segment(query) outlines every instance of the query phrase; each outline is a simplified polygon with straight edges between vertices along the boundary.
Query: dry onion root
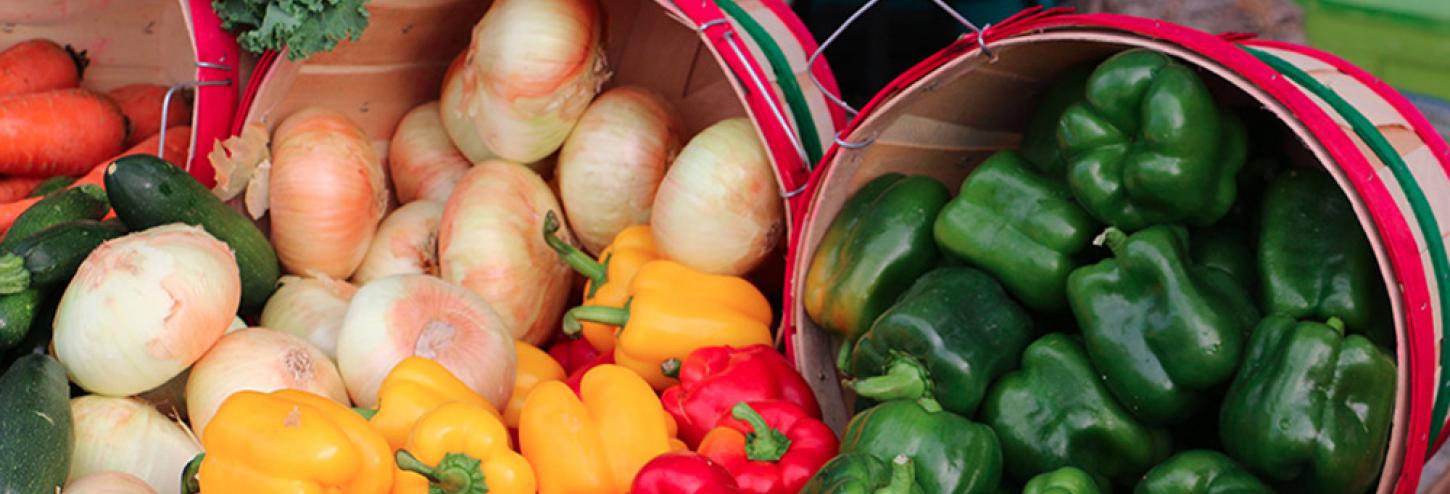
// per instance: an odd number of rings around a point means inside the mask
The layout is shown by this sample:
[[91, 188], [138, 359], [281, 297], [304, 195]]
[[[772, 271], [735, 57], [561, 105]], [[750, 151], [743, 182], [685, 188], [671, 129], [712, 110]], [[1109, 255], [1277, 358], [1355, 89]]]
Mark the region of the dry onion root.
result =
[[407, 113], [399, 123], [390, 142], [388, 165], [397, 199], [404, 204], [423, 199], [441, 202], [446, 201], [456, 183], [473, 163], [457, 149], [444, 130], [440, 115], [439, 102], [433, 101], [419, 106]]
[[353, 277], [353, 283], [362, 284], [383, 277], [400, 274], [438, 274], [438, 256], [437, 241], [438, 231], [444, 209], [443, 203], [430, 200], [419, 200], [407, 204], [389, 214], [383, 221], [376, 234], [363, 261]]
[[238, 391], [248, 390], [267, 392], [283, 389], [296, 389], [310, 392], [344, 404], [348, 404], [348, 397], [340, 376], [332, 361], [317, 348], [296, 336], [265, 328], [247, 328], [225, 336], [195, 364], [190, 373], [185, 392], [190, 423], [197, 431], [203, 431], [224, 400]]
[[397, 363], [412, 355], [427, 357], [441, 364], [477, 393], [499, 408], [504, 406], [512, 390], [516, 361], [514, 342], [504, 324], [487, 303], [466, 289], [426, 275], [398, 275], [375, 280], [362, 287], [353, 299], [339, 335], [338, 366], [350, 396], [357, 405], [370, 408], [376, 407], [378, 389], [383, 379]]

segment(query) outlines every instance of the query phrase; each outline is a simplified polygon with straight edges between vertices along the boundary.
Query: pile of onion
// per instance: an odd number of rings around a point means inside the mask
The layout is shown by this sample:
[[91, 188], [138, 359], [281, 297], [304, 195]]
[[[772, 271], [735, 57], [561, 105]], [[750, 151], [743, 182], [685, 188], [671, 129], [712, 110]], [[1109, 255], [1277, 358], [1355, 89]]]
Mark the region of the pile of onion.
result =
[[[478, 295], [496, 311], [514, 337], [539, 345], [556, 330], [573, 281], [573, 271], [543, 239], [544, 221], [547, 212], [561, 210], [553, 193], [539, 175], [520, 165], [504, 161], [492, 160], [475, 165], [458, 185], [446, 206], [439, 234], [439, 263], [442, 278], [467, 288]], [[568, 243], [574, 240], [566, 226], [557, 235]]]
[[353, 276], [353, 281], [358, 284], [364, 284], [375, 279], [398, 274], [438, 274], [437, 235], [444, 209], [443, 203], [427, 199], [411, 202], [392, 212], [384, 219], [377, 232], [362, 263]]
[[423, 199], [441, 202], [446, 201], [455, 184], [473, 163], [457, 149], [444, 130], [437, 100], [419, 106], [407, 113], [399, 123], [390, 142], [388, 166], [397, 199], [404, 204]]
[[325, 276], [308, 277], [284, 276], [279, 280], [280, 286], [267, 303], [260, 317], [260, 325], [299, 337], [309, 342], [330, 359], [335, 360], [338, 334], [349, 304], [358, 288], [344, 281], [334, 280]]
[[179, 492], [181, 472], [188, 461], [203, 451], [194, 436], [176, 422], [158, 412], [149, 404], [133, 398], [121, 398], [90, 395], [72, 399], [70, 404], [74, 422], [75, 440], [68, 478], [74, 480], [101, 472], [121, 472], [137, 477], [159, 493]]
[[297, 111], [279, 125], [272, 139], [269, 203], [272, 242], [284, 267], [293, 274], [316, 272], [338, 279], [347, 279], [361, 262], [386, 207], [388, 196], [379, 158], [362, 130], [345, 116], [332, 110], [313, 107]]
[[[466, 61], [459, 71], [461, 91], [458, 97], [462, 113], [471, 123], [472, 130], [488, 149], [502, 158], [520, 163], [533, 163], [546, 157], [558, 149], [608, 77], [601, 38], [603, 21], [597, 0], [496, 0], [475, 28]], [[450, 134], [459, 134], [464, 129], [453, 129]]]
[[240, 300], [240, 282], [236, 261], [230, 248], [198, 227], [172, 224], [121, 237], [99, 246], [84, 260], [59, 302], [54, 323], [54, 352], [75, 383], [94, 393], [115, 396], [128, 396], [156, 388], [182, 372], [205, 353], [221, 336], [234, 319]]
[[382, 381], [395, 365], [413, 354], [428, 358], [441, 364], [472, 389], [500, 409], [506, 404], [513, 386], [516, 361], [514, 341], [504, 324], [487, 303], [466, 289], [427, 275], [398, 275], [375, 280], [363, 286], [354, 297], [343, 323], [338, 346], [338, 367], [349, 394], [358, 406], [373, 408], [377, 406], [377, 393]]
[[226, 335], [191, 368], [185, 394], [190, 423], [197, 431], [203, 431], [224, 400], [238, 391], [248, 390], [267, 392], [283, 389], [294, 389], [306, 391], [331, 399], [345, 405], [349, 400], [340, 376], [332, 361], [317, 348], [296, 336], [265, 328], [248, 328]]
[[699, 133], [684, 147], [661, 183], [652, 206], [651, 227], [657, 245], [663, 255], [698, 270], [725, 275], [743, 275], [752, 269], [773, 250], [783, 233], [783, 209], [771, 164], [752, 124], [745, 117], [723, 120]]
[[619, 87], [603, 93], [588, 108], [560, 152], [557, 173], [561, 197], [572, 230], [587, 250], [598, 254], [625, 227], [649, 223], [652, 202], [662, 179], [681, 146], [681, 126], [667, 102], [645, 89], [634, 87]]

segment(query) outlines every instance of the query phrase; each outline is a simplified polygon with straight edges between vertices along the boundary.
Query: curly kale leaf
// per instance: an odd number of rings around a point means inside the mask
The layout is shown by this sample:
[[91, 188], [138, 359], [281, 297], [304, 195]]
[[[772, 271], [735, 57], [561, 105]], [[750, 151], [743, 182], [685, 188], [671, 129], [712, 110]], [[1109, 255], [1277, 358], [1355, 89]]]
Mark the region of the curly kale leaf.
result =
[[288, 48], [288, 58], [294, 60], [304, 59], [314, 53], [332, 50], [343, 39], [357, 40], [368, 25], [369, 16], [365, 6], [368, 0], [213, 0], [213, 7], [221, 19], [224, 28], [238, 33], [237, 40], [241, 47], [253, 53]]

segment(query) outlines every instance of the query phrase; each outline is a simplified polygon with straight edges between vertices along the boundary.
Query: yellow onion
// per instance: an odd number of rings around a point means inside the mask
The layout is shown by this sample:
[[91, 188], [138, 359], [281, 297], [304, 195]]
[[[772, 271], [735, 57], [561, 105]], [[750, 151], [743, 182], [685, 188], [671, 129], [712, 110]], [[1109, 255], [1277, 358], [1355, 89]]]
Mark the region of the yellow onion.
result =
[[283, 389], [294, 389], [306, 391], [331, 399], [345, 405], [349, 403], [347, 394], [339, 374], [332, 362], [317, 348], [301, 338], [270, 329], [252, 327], [228, 334], [219, 341], [192, 367], [186, 387], [186, 397], [189, 421], [196, 430], [203, 431], [224, 400], [238, 391], [248, 390], [267, 392]]
[[112, 471], [96, 472], [68, 482], [61, 493], [66, 494], [156, 494], [155, 490], [142, 480], [128, 473]]
[[[561, 210], [551, 190], [539, 176], [519, 164], [494, 160], [477, 164], [463, 179], [446, 205], [439, 233], [439, 264], [442, 278], [465, 287], [477, 294], [497, 312], [514, 337], [537, 345], [546, 340], [557, 326], [572, 284], [572, 271], [546, 243], [543, 236], [545, 213]], [[557, 234], [568, 243], [573, 239], [567, 227], [562, 227]]]
[[332, 279], [322, 275], [317, 277], [284, 276], [279, 280], [280, 286], [268, 301], [260, 317], [260, 325], [305, 339], [320, 350], [331, 359], [335, 360], [338, 333], [349, 303], [358, 288], [348, 282]]
[[467, 52], [459, 53], [453, 60], [445, 74], [440, 96], [440, 122], [456, 149], [466, 157], [470, 163], [476, 163], [497, 157], [482, 139], [481, 133], [466, 113], [462, 100], [464, 90], [462, 72]]
[[634, 87], [620, 87], [605, 92], [590, 105], [560, 151], [557, 176], [560, 184], [561, 198], [574, 233], [588, 251], [597, 253], [626, 227], [648, 223], [655, 193], [669, 165], [681, 147], [680, 126], [667, 102], [645, 89]]
[[108, 397], [89, 395], [75, 398], [70, 402], [75, 438], [68, 479], [75, 480], [100, 472], [122, 472], [136, 477], [159, 493], [179, 492], [181, 473], [186, 463], [203, 451], [194, 436], [176, 422], [158, 412], [149, 404], [133, 398]]
[[437, 234], [444, 208], [443, 203], [430, 200], [419, 200], [407, 204], [389, 214], [383, 221], [376, 234], [362, 263], [352, 278], [355, 283], [364, 284], [375, 279], [397, 274], [438, 274], [437, 247]]
[[654, 200], [651, 221], [653, 236], [662, 254], [698, 270], [726, 275], [743, 275], [755, 267], [776, 245], [783, 233], [782, 205], [771, 164], [750, 122], [742, 117], [720, 122], [706, 129], [689, 141], [666, 174]]
[[382, 380], [395, 365], [410, 356], [419, 355], [439, 362], [473, 390], [499, 408], [503, 407], [512, 389], [516, 362], [514, 343], [504, 324], [486, 302], [466, 289], [427, 275], [398, 275], [379, 279], [364, 285], [353, 299], [343, 323], [338, 346], [338, 366], [352, 400], [359, 406], [374, 408], [377, 404], [377, 393]]
[[115, 396], [129, 396], [158, 387], [188, 368], [220, 338], [233, 319], [240, 302], [240, 282], [236, 263], [231, 249], [198, 227], [173, 224], [154, 228], [106, 242], [89, 254], [64, 292], [54, 320], [54, 350], [74, 382], [93, 393]]
[[608, 76], [601, 38], [603, 20], [597, 0], [497, 0], [475, 27], [465, 63], [460, 70], [461, 92], [458, 97], [464, 116], [472, 122], [473, 131], [486, 146], [500, 157], [520, 163], [532, 163], [544, 158], [558, 149]]
[[437, 100], [419, 106], [407, 113], [399, 123], [390, 142], [388, 164], [397, 199], [404, 204], [421, 199], [428, 199], [440, 202], [445, 201], [450, 194], [454, 185], [473, 163], [457, 149], [443, 129]]
[[280, 124], [273, 136], [269, 192], [271, 238], [283, 266], [291, 273], [300, 274], [314, 271], [339, 279], [347, 279], [360, 263], [386, 208], [388, 195], [378, 155], [361, 129], [346, 117], [334, 111], [315, 107], [299, 110]]

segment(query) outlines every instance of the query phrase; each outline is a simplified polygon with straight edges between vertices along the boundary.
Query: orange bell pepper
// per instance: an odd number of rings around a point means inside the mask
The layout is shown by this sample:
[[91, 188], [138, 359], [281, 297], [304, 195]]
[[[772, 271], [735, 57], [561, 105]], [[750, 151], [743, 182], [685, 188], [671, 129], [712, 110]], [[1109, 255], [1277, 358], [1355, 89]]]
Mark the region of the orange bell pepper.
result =
[[683, 361], [692, 351], [704, 347], [725, 345], [739, 347], [772, 343], [772, 310], [764, 295], [744, 278], [701, 273], [676, 262], [662, 259], [649, 262], [640, 268], [632, 282], [629, 302], [622, 308], [586, 305], [571, 309], [564, 317], [565, 333], [577, 333], [582, 325], [580, 321], [591, 321], [622, 327], [614, 352], [614, 362], [638, 373], [656, 390], [661, 390], [677, 382], [661, 370], [661, 365], [670, 360]]
[[544, 382], [533, 391], [524, 405], [519, 430], [521, 451], [535, 469], [540, 494], [626, 494], [636, 473], [648, 462], [664, 452], [685, 450], [684, 444], [674, 437], [675, 425], [647, 383], [632, 371], [615, 365], [600, 365], [584, 375], [578, 396], [563, 382]]
[[[585, 252], [557, 237], [556, 232], [560, 228], [557, 218], [552, 211], [546, 213], [544, 231], [546, 241], [561, 257], [564, 261], [588, 280], [584, 288], [583, 304], [611, 307], [623, 307], [630, 297], [630, 285], [640, 268], [646, 263], [659, 257], [649, 225], [638, 225], [625, 228], [616, 235], [611, 244], [601, 251], [597, 260], [589, 258]], [[614, 350], [617, 327], [606, 324], [585, 321], [581, 323], [583, 337], [597, 350], [606, 353]]]
[[379, 388], [379, 408], [369, 421], [383, 436], [393, 450], [403, 446], [418, 419], [439, 406], [451, 402], [463, 402], [479, 406], [498, 414], [483, 397], [477, 394], [442, 365], [428, 358], [411, 356], [396, 365], [384, 379]]
[[201, 490], [207, 494], [254, 493], [324, 493], [379, 494], [388, 492], [393, 480], [392, 455], [386, 441], [360, 416], [338, 403], [304, 391], [282, 390], [266, 394], [253, 391], [242, 391], [227, 397], [202, 434], [202, 444], [206, 452], [197, 477]]
[[526, 342], [518, 341], [516, 347], [518, 362], [515, 377], [515, 383], [511, 397], [505, 408], [503, 416], [505, 424], [511, 428], [518, 428], [524, 403], [530, 392], [541, 383], [551, 381], [562, 381], [567, 377], [564, 368], [547, 353]]
[[419, 419], [409, 435], [405, 448], [396, 453], [397, 464], [400, 469], [393, 488], [393, 494], [534, 494], [536, 487], [534, 472], [525, 458], [510, 449], [510, 436], [497, 415], [489, 407], [461, 402], [452, 402], [440, 406]]

